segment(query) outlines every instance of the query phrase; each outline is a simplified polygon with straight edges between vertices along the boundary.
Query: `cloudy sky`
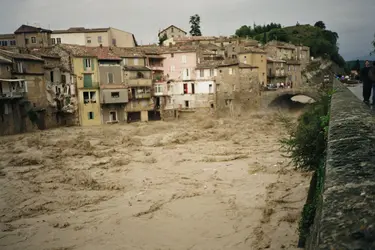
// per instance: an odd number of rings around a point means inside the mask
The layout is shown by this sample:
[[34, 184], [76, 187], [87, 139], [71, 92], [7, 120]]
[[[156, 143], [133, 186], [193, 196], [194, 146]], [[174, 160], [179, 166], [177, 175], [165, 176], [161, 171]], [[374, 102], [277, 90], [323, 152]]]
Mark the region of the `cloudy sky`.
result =
[[46, 28], [55, 29], [65, 29], [69, 27], [85, 27], [89, 28], [102, 27], [113, 27], [134, 33], [138, 42], [142, 44], [146, 44], [157, 41], [157, 34], [159, 30], [171, 24], [175, 25], [189, 31], [189, 16], [197, 13], [201, 16], [202, 35], [232, 35], [238, 27], [242, 25], [263, 24], [271, 22], [277, 22], [286, 26], [295, 25], [297, 21], [302, 24], [308, 23], [313, 24], [319, 20], [323, 20], [329, 29], [336, 31], [339, 35], [340, 51], [346, 60], [369, 55], [370, 43], [374, 39], [375, 27], [375, 0], [239, 0], [190, 0], [184, 1], [174, 0], [0, 0], [0, 14], [3, 20], [0, 24], [0, 33], [11, 33], [22, 24], [32, 24], [37, 23]]

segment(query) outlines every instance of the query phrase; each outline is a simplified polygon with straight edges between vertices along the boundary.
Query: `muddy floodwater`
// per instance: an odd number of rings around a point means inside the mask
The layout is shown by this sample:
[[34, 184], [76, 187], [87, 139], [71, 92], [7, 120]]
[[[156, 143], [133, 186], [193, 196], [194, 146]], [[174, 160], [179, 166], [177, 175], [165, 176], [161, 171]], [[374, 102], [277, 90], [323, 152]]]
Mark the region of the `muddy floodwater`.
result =
[[114, 250], [133, 249], [156, 250], [219, 250], [296, 249], [298, 237], [298, 223], [307, 192], [310, 175], [295, 171], [281, 155], [279, 140], [285, 132], [273, 113], [258, 113], [243, 117], [216, 120], [202, 119], [101, 126], [60, 128], [46, 131], [0, 138], [0, 250], [88, 250], [99, 249]]

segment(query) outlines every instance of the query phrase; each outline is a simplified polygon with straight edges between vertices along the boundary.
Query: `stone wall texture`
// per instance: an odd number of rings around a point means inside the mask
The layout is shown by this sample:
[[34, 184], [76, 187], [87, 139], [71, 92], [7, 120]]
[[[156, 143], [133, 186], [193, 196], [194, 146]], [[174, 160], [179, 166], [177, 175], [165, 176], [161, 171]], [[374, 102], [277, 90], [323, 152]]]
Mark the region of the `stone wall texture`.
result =
[[334, 86], [336, 90], [332, 97], [327, 155], [325, 184], [322, 199], [322, 203], [318, 208], [314, 223], [305, 249], [313, 250], [333, 250], [360, 249], [365, 250], [375, 249], [375, 117], [373, 112], [366, 106], [348, 89], [335, 79]]

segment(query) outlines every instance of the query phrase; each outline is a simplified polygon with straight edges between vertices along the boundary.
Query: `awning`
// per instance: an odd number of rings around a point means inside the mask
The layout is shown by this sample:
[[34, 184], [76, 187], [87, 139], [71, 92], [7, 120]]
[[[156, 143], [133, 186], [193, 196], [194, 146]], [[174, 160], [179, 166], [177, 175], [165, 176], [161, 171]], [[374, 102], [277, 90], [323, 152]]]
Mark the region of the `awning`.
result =
[[0, 79], [0, 81], [10, 82], [14, 82], [25, 81], [24, 79]]

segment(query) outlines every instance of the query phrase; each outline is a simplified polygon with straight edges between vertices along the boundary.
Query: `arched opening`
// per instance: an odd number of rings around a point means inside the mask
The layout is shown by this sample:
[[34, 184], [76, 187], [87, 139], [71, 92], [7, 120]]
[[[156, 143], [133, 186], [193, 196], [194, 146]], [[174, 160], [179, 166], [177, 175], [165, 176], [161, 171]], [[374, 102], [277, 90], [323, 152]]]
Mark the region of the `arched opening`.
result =
[[303, 94], [285, 94], [277, 97], [267, 106], [270, 108], [285, 109], [291, 111], [298, 111], [315, 102], [314, 98], [311, 97]]

